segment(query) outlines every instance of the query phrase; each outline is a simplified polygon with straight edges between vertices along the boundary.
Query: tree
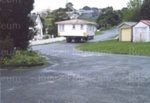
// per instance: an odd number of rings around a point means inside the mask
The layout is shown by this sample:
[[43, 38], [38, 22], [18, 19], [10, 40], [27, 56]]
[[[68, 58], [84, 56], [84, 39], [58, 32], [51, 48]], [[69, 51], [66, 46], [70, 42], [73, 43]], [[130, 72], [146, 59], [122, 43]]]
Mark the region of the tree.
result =
[[4, 1], [6, 2], [0, 2], [0, 21], [1, 25], [0, 30], [0, 38], [1, 40], [5, 40], [9, 35], [11, 39], [12, 38], [14, 46], [15, 47], [22, 50], [26, 50], [27, 49], [29, 44], [29, 40], [32, 38], [33, 32], [29, 30], [29, 26], [30, 27], [34, 26], [34, 24], [28, 16], [33, 8], [33, 6], [34, 0], [16, 0], [12, 2]]
[[48, 34], [52, 35], [53, 34], [56, 38], [57, 34], [57, 25], [54, 23], [56, 22], [64, 20], [68, 20], [69, 18], [69, 17], [66, 13], [66, 9], [60, 8], [58, 9], [54, 11], [53, 11], [51, 15], [52, 15], [52, 21], [50, 22], [52, 22], [50, 26], [49, 24], [48, 33]]
[[109, 28], [110, 26], [114, 26], [119, 24], [122, 20], [122, 14], [120, 10], [116, 11], [112, 10], [114, 9], [110, 7], [106, 8], [105, 9], [105, 10], [103, 14], [98, 17], [97, 22], [101, 28]]
[[150, 18], [150, 0], [144, 0], [142, 6], [141, 5], [140, 15], [140, 19], [149, 20]]
[[84, 5], [83, 10], [91, 10], [91, 7], [87, 6], [85, 6]]
[[113, 11], [113, 7], [111, 6], [109, 7], [104, 8], [103, 7], [102, 12], [107, 13], [105, 12]]
[[141, 0], [130, 0], [127, 5], [127, 9], [123, 9], [123, 20], [126, 21], [139, 21], [140, 17], [140, 13], [139, 15], [140, 11], [140, 9], [142, 4]]
[[127, 6], [129, 9], [133, 9], [140, 8], [142, 3], [142, 1], [140, 0], [130, 0], [127, 4]]
[[98, 8], [94, 7], [92, 8], [91, 8], [94, 12], [98, 12], [100, 10]]
[[74, 10], [73, 6], [74, 5], [70, 2], [66, 4], [66, 7], [67, 11], [71, 11]]

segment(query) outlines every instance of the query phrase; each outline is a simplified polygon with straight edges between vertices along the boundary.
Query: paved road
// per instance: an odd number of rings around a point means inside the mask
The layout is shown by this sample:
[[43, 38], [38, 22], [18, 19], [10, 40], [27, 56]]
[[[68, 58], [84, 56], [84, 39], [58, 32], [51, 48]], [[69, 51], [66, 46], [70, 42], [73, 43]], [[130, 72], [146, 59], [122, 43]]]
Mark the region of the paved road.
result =
[[95, 42], [107, 40], [111, 38], [113, 36], [117, 34], [118, 34], [118, 29], [116, 28], [109, 30], [104, 33], [105, 34], [95, 36], [94, 39], [89, 41], [90, 42]]
[[37, 51], [45, 57], [46, 57], [49, 62], [53, 63], [53, 65], [45, 68], [28, 70], [22, 71], [6, 71], [1, 73], [1, 103], [150, 103], [150, 57], [136, 56], [117, 55], [96, 53], [84, 52], [79, 51], [73, 48], [79, 44], [70, 43], [72, 44], [62, 43], [55, 44], [38, 46], [32, 48]]

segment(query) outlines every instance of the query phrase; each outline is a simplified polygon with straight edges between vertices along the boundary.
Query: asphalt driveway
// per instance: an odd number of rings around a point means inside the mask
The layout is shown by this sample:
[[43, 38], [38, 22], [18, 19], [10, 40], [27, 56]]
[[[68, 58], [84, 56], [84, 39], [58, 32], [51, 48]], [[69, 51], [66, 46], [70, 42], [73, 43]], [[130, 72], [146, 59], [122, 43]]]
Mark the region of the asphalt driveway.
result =
[[37, 46], [33, 47], [34, 51], [35, 50], [45, 57], [46, 57], [49, 62], [53, 63], [53, 65], [48, 67], [38, 69], [24, 70], [10, 71], [12, 70], [1, 72], [1, 103], [150, 103], [150, 57], [138, 56], [114, 55], [107, 53], [104, 54], [100, 53], [95, 53], [78, 51], [74, 47], [79, 44], [70, 43], [72, 44], [62, 43], [56, 43], [56, 44]]
[[113, 28], [113, 29], [105, 31], [104, 34], [100, 35], [96, 35], [93, 40], [89, 40], [89, 42], [96, 42], [103, 41], [111, 39], [111, 37], [112, 37], [119, 33], [118, 29], [117, 28]]

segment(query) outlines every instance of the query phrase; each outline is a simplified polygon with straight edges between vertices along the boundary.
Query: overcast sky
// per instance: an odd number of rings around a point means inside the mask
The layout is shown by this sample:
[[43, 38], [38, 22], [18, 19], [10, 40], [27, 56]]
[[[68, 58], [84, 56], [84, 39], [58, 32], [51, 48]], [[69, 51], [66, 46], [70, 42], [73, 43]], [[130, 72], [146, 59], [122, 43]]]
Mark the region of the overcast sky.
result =
[[[85, 6], [95, 7], [102, 8], [110, 6], [114, 6], [112, 7], [117, 10], [118, 9], [122, 9], [123, 7], [127, 7], [126, 6], [129, 1], [130, 0], [67, 0], [68, 1], [68, 2], [72, 2], [74, 6], [75, 9], [77, 9], [81, 8]], [[66, 0], [40, 0], [35, 0], [34, 9], [34, 11], [41, 11], [41, 10], [49, 8], [50, 9], [55, 10], [53, 9], [58, 9], [60, 7], [65, 7], [66, 2]]]

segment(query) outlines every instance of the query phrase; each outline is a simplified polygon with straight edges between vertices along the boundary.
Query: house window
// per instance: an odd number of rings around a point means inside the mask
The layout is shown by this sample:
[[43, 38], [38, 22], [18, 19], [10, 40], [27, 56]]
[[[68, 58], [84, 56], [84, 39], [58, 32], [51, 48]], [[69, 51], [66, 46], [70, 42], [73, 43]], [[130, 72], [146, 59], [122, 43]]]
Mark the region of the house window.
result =
[[64, 31], [64, 25], [59, 25], [59, 31]]
[[76, 27], [74, 23], [73, 25], [73, 29], [77, 28]]
[[90, 25], [89, 28], [90, 31], [95, 31], [95, 30], [94, 26]]
[[90, 32], [92, 29], [91, 24], [89, 27]]
[[81, 25], [81, 30], [83, 30], [84, 29], [84, 25]]
[[93, 30], [95, 33], [95, 27], [93, 25]]
[[64, 31], [64, 25], [62, 25], [62, 31]]

